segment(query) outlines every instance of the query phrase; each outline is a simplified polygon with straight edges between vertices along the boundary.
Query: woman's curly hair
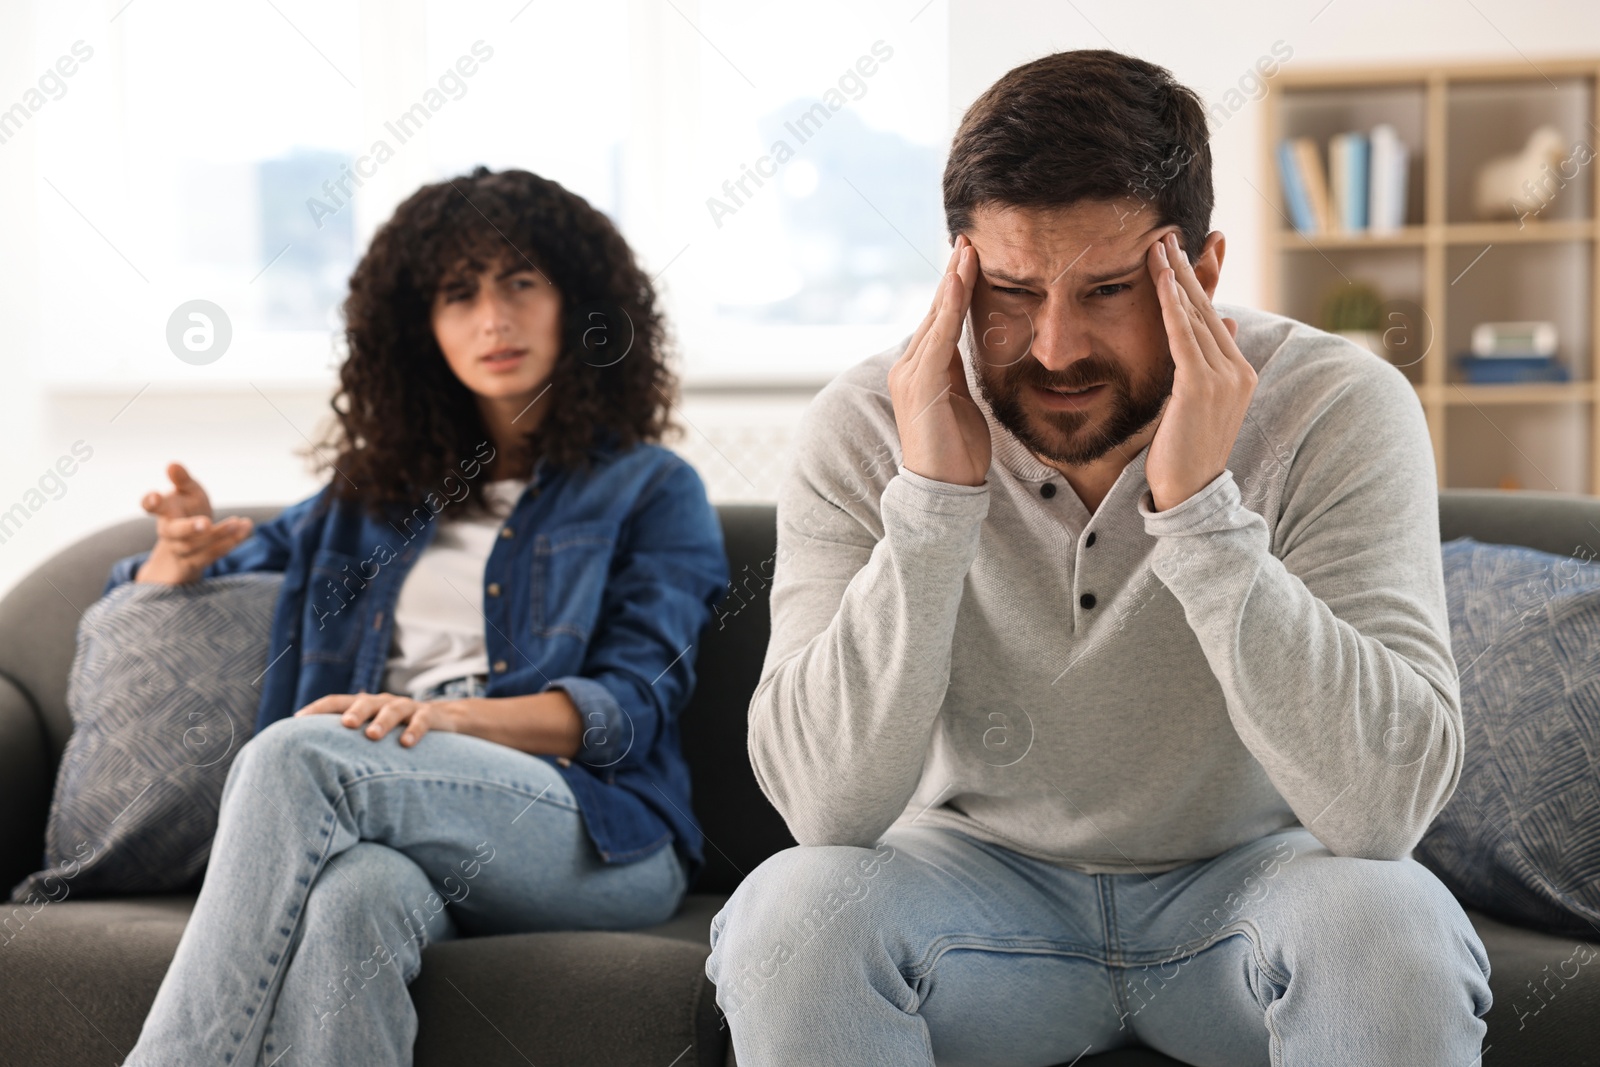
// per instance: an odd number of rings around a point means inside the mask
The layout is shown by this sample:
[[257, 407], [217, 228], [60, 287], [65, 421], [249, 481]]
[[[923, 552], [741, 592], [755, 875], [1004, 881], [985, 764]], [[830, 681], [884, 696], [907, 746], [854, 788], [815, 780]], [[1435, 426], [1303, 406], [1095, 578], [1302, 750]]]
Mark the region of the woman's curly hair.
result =
[[543, 419], [524, 439], [525, 455], [506, 458], [527, 471], [537, 456], [558, 467], [587, 468], [597, 447], [621, 447], [658, 440], [674, 428], [668, 417], [678, 382], [667, 364], [669, 339], [654, 287], [612, 221], [582, 198], [550, 180], [519, 169], [494, 172], [481, 165], [469, 175], [425, 186], [404, 201], [377, 233], [352, 275], [344, 310], [348, 355], [339, 372], [340, 385], [330, 402], [336, 418], [313, 453], [318, 471], [336, 470], [330, 489], [336, 499], [358, 499], [375, 518], [414, 508], [428, 492], [444, 497], [445, 478], [466, 482], [470, 491], [446, 504], [468, 514], [486, 510], [478, 479], [460, 477], [490, 437], [473, 394], [452, 372], [430, 326], [432, 307], [440, 287], [460, 274], [528, 262], [560, 291], [562, 343], [553, 371]]

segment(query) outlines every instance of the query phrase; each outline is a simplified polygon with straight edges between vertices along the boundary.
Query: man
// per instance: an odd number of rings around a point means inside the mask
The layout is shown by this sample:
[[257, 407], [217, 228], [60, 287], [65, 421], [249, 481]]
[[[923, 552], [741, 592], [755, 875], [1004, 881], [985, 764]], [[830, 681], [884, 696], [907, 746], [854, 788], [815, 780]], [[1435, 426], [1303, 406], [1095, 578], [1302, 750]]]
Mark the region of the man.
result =
[[1164, 69], [1110, 51], [1057, 53], [1010, 71], [966, 112], [944, 171], [944, 205], [955, 248], [931, 311], [908, 342], [861, 364], [824, 389], [808, 412], [781, 500], [771, 645], [750, 711], [749, 750], [759, 782], [800, 843], [753, 870], [714, 921], [709, 966], [740, 1064], [1055, 1064], [1139, 1043], [1191, 1064], [1473, 1065], [1490, 1001], [1485, 950], [1453, 896], [1408, 853], [1457, 785], [1463, 736], [1441, 575], [1433, 459], [1419, 403], [1400, 372], [1346, 341], [1265, 312], [1212, 307], [1226, 243], [1208, 224], [1213, 199], [1203, 106]]

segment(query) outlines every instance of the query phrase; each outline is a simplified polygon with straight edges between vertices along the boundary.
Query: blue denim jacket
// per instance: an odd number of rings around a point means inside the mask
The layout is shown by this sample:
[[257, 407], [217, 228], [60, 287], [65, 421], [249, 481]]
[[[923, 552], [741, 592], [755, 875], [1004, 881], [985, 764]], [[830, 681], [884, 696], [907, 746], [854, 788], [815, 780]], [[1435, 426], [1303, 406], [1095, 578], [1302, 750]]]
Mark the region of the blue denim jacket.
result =
[[[575, 760], [548, 756], [573, 791], [594, 846], [607, 864], [637, 861], [671, 842], [687, 865], [691, 884], [703, 866], [702, 836], [691, 813], [689, 769], [681, 753], [677, 717], [694, 687], [695, 644], [729, 578], [720, 525], [696, 471], [665, 448], [643, 445], [621, 450], [598, 449], [586, 474], [541, 465], [503, 525], [485, 568], [483, 594], [490, 697], [522, 695], [558, 688], [568, 692], [586, 728]], [[207, 577], [263, 570], [283, 572], [256, 726], [257, 732], [326, 693], [383, 692], [396, 602], [408, 570], [433, 537], [445, 495], [428, 492], [409, 515], [375, 521], [354, 502], [334, 501], [326, 488], [258, 526], [251, 537], [205, 569]], [[148, 552], [118, 560], [104, 591], [132, 579]]]

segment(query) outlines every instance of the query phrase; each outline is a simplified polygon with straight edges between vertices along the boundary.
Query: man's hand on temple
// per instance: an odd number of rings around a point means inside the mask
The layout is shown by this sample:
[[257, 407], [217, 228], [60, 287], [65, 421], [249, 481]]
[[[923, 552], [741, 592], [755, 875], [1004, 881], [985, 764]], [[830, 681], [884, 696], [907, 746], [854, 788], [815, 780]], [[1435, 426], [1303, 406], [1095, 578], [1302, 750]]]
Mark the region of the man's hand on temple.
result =
[[969, 308], [978, 270], [976, 251], [964, 235], [958, 235], [944, 276], [932, 306], [904, 352], [889, 371], [888, 384], [906, 469], [931, 480], [977, 487], [985, 482], [991, 459], [989, 425], [972, 399], [957, 344]]
[[1151, 246], [1146, 261], [1156, 286], [1175, 369], [1173, 389], [1148, 453], [1145, 473], [1155, 510], [1164, 511], [1190, 498], [1222, 473], [1232, 451], [1256, 386], [1257, 374], [1236, 345], [1237, 321], [1219, 316], [1180, 247], [1177, 233], [1170, 232]]

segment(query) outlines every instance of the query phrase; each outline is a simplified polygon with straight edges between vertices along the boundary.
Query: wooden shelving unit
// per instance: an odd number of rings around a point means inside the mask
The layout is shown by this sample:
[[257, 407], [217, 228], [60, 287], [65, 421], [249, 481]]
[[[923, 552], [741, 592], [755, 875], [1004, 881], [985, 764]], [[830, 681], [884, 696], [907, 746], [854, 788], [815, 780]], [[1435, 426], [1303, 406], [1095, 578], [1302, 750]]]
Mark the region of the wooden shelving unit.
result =
[[[1320, 327], [1321, 299], [1336, 285], [1366, 280], [1387, 299], [1411, 302], [1421, 309], [1432, 341], [1423, 357], [1401, 368], [1416, 388], [1427, 415], [1442, 487], [1509, 487], [1600, 494], [1600, 331], [1594, 318], [1600, 299], [1600, 65], [1600, 57], [1529, 62], [1282, 70], [1267, 96], [1261, 160], [1266, 240], [1266, 307]], [[1282, 137], [1314, 136], [1326, 158], [1328, 138], [1345, 130], [1369, 130], [1379, 122], [1393, 123], [1410, 152], [1407, 226], [1388, 234], [1301, 235], [1288, 221], [1274, 152]], [[1582, 141], [1594, 155], [1543, 209], [1522, 222], [1478, 220], [1471, 205], [1478, 170], [1486, 160], [1520, 151], [1534, 128], [1545, 123], [1560, 129], [1569, 148]], [[1571, 382], [1515, 385], [1466, 384], [1454, 359], [1468, 349], [1472, 327], [1481, 321], [1554, 320], [1560, 332], [1559, 358], [1572, 372]]]

